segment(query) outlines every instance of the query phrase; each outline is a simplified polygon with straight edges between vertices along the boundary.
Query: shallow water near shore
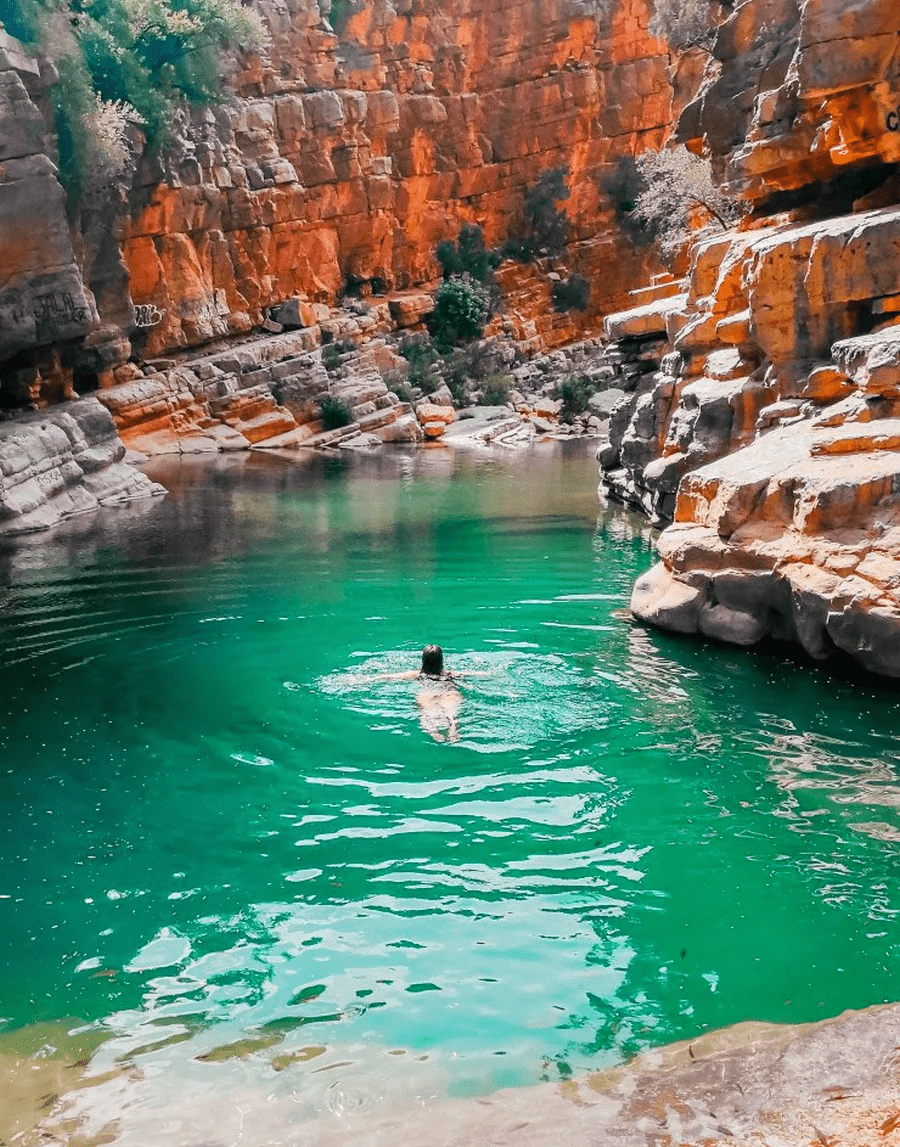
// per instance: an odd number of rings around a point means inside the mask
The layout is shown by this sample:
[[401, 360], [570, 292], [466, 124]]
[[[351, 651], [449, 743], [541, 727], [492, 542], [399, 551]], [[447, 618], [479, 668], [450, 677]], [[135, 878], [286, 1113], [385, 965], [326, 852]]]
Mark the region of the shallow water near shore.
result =
[[[283, 1129], [323, 1112], [335, 1117], [563, 1078], [741, 1019], [802, 1023], [896, 997], [900, 767], [900, 696], [875, 684], [840, 681], [774, 656], [685, 642], [631, 625], [626, 608], [633, 580], [654, 560], [642, 520], [596, 501], [596, 463], [576, 442], [503, 458], [433, 449], [363, 458], [252, 457], [158, 461], [150, 472], [171, 490], [169, 498], [73, 521], [50, 535], [2, 543], [0, 831], [0, 1071], [8, 1081], [49, 1073], [45, 1092], [22, 1086], [0, 1122], [1, 1139], [41, 1109], [59, 1136], [117, 1134], [121, 1143], [231, 1143], [250, 1119], [261, 1143], [295, 1142]], [[463, 691], [457, 743], [436, 743], [419, 724], [415, 682], [370, 679], [417, 666], [422, 644], [440, 642]]]

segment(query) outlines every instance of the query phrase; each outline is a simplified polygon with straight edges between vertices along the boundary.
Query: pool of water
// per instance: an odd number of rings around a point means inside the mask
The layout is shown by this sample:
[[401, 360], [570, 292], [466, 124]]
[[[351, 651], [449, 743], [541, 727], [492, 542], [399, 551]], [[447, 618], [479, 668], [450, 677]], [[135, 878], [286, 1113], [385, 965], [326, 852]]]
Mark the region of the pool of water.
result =
[[[50, 535], [3, 543], [0, 690], [0, 1073], [20, 1100], [5, 1127], [26, 1125], [25, 1107], [44, 1107], [63, 1142], [75, 1132], [143, 1144], [230, 1144], [251, 1120], [259, 1143], [279, 1143], [305, 1119], [570, 1077], [650, 1047], [745, 1019], [799, 1023], [897, 997], [900, 696], [874, 684], [848, 683], [769, 655], [686, 642], [632, 626], [625, 611], [633, 579], [653, 561], [646, 527], [624, 510], [597, 506], [595, 462], [579, 445], [550, 445], [507, 458], [434, 449], [364, 458], [249, 457], [158, 462], [152, 472], [171, 489], [169, 498], [72, 522]], [[416, 681], [375, 679], [415, 667], [423, 644], [437, 641], [462, 677], [458, 742], [437, 741], [420, 725]], [[54, 1066], [54, 1083], [26, 1088], [28, 1071]]]

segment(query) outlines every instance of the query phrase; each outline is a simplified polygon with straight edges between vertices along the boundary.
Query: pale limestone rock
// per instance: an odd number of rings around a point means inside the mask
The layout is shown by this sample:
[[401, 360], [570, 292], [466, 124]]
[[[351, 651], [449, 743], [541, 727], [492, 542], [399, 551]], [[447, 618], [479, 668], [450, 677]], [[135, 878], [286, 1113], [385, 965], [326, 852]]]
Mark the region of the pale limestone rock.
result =
[[[900, 655], [896, 654], [900, 600], [900, 326], [883, 302], [899, 294], [900, 207], [886, 206], [813, 223], [783, 220], [768, 228], [723, 234], [697, 244], [685, 303], [667, 318], [671, 352], [662, 356], [671, 390], [643, 382], [612, 411], [609, 444], [598, 453], [606, 489], [674, 523], [659, 537], [660, 566], [636, 585], [632, 608], [636, 616], [658, 626], [748, 645], [767, 636], [796, 643], [817, 660], [844, 652], [873, 672], [900, 677]], [[751, 1], [728, 23], [758, 47], [751, 26], [763, 8]], [[891, 320], [870, 329], [877, 315]], [[862, 0], [857, 14], [874, 8]]]
[[86, 398], [0, 424], [0, 533], [15, 533], [45, 529], [74, 514], [138, 498], [163, 494], [165, 490], [124, 461], [125, 447], [117, 435], [110, 414], [93, 398]]
[[761, 621], [748, 612], [729, 608], [721, 604], [706, 603], [699, 612], [698, 629], [704, 636], [730, 644], [741, 646], [749, 646], [758, 643], [766, 633], [766, 627]]
[[631, 597], [630, 608], [635, 617], [666, 629], [685, 634], [696, 633], [701, 609], [704, 604], [704, 595], [700, 590], [675, 579], [663, 563], [659, 563], [640, 577], [636, 583]]
[[686, 301], [686, 295], [675, 295], [659, 299], [617, 314], [608, 315], [604, 321], [604, 334], [611, 341], [629, 337], [641, 338], [650, 335], [665, 335], [667, 328], [667, 319], [669, 315], [682, 309]]
[[50, 147], [44, 120], [36, 101], [47, 94], [37, 61], [0, 27], [0, 249], [4, 253], [0, 275], [0, 359], [24, 350], [82, 338], [97, 324], [97, 315], [75, 260], [63, 190], [57, 179], [57, 170], [44, 150]]

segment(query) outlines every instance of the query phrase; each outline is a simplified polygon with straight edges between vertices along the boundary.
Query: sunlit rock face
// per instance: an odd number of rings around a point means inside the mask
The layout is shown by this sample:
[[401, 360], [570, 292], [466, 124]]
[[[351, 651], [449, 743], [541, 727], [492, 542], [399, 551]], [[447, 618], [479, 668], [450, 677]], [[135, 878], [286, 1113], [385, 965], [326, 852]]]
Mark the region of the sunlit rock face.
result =
[[[0, 364], [7, 399], [17, 387], [40, 404], [59, 400], [71, 387], [108, 386], [132, 349], [149, 358], [257, 330], [285, 302], [297, 312], [295, 325], [312, 326], [323, 317], [313, 309], [354, 294], [394, 297], [432, 289], [441, 271], [434, 249], [469, 223], [481, 225], [488, 246], [530, 240], [525, 198], [546, 172], [564, 171], [566, 197], [556, 202], [561, 224], [556, 240], [528, 264], [506, 259], [496, 276], [506, 304], [496, 330], [535, 350], [564, 343], [597, 326], [598, 316], [627, 302], [629, 290], [659, 268], [651, 251], [623, 239], [617, 218], [629, 193], [613, 190], [622, 160], [663, 143], [675, 112], [697, 85], [680, 81], [674, 98], [668, 47], [649, 35], [647, 0], [559, 0], [496, 5], [488, 0], [354, 1], [329, 23], [330, 5], [313, 0], [255, 0], [272, 39], [264, 56], [239, 55], [227, 65], [231, 98], [215, 109], [179, 113], [165, 153], [144, 155], [127, 198], [81, 205], [69, 218], [53, 164], [52, 111], [47, 93], [55, 78], [53, 66], [4, 35], [0, 44], [4, 281], [0, 286]], [[558, 311], [551, 302], [553, 284], [575, 273], [591, 281], [588, 307]], [[23, 353], [35, 378], [12, 384], [6, 362]], [[49, 358], [38, 362], [34, 349], [45, 345]]]
[[[705, 84], [681, 117], [677, 131], [680, 140], [711, 149], [727, 187], [752, 203], [766, 203], [781, 193], [809, 189], [810, 195], [830, 194], [846, 206], [885, 179], [884, 166], [900, 162], [900, 63], [897, 52], [897, 10], [892, 0], [866, 0], [849, 4], [840, 0], [745, 0], [720, 30]], [[896, 200], [896, 185], [884, 193]]]
[[631, 609], [638, 618], [671, 630], [747, 646], [769, 637], [796, 642], [814, 660], [844, 652], [873, 672], [900, 677], [900, 205], [895, 165], [900, 157], [900, 57], [896, 8], [879, 0], [840, 5], [830, 0], [746, 0], [719, 30], [706, 82], [682, 116], [677, 132], [695, 148], [707, 148], [727, 183], [755, 212], [743, 229], [717, 234], [697, 244], [684, 292], [607, 318], [607, 335], [634, 359], [665, 336], [655, 373], [645, 374], [611, 417], [611, 440], [600, 456], [606, 488], [641, 505], [661, 524], [672, 522], [659, 538], [660, 564], [636, 585]]
[[[626, 304], [628, 292], [653, 268], [652, 255], [621, 238], [606, 185], [620, 158], [662, 143], [674, 114], [668, 50], [648, 34], [645, 0], [495, 3], [491, 0], [373, 1], [352, 5], [335, 32], [315, 0], [258, 1], [273, 37], [267, 60], [250, 60], [230, 80], [239, 97], [232, 105], [194, 115], [178, 125], [176, 142], [159, 165], [141, 169], [123, 247], [147, 353], [154, 354], [249, 330], [272, 305], [297, 297], [309, 303], [332, 303], [346, 290], [379, 294], [431, 283], [441, 274], [434, 249], [467, 222], [480, 224], [489, 247], [528, 237], [523, 200], [544, 172], [565, 168], [568, 197], [557, 204], [565, 216], [563, 248], [541, 267], [505, 262], [499, 272], [508, 333], [537, 347], [567, 342], [604, 312]], [[549, 272], [583, 274], [592, 284], [586, 311], [557, 312], [550, 302]]]

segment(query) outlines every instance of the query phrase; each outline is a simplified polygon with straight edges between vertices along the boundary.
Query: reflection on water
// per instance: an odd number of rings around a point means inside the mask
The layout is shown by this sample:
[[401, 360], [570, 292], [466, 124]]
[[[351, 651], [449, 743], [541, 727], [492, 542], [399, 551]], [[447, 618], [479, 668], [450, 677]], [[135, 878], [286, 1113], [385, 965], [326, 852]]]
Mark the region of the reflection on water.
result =
[[[0, 1009], [8, 1042], [31, 1050], [2, 1062], [10, 1079], [40, 1066], [41, 1090], [14, 1101], [19, 1121], [49, 1119], [62, 1143], [114, 1134], [125, 1144], [302, 1143], [304, 1121], [553, 1079], [618, 1061], [643, 1048], [744, 1019], [800, 1022], [893, 997], [896, 944], [888, 923], [898, 911], [897, 695], [866, 686], [824, 680], [777, 658], [681, 641], [631, 625], [626, 608], [632, 581], [652, 561], [646, 526], [629, 514], [595, 504], [595, 465], [587, 453], [540, 449], [523, 459], [461, 458], [444, 449], [363, 459], [252, 458], [158, 462], [153, 472], [173, 493], [138, 510], [103, 514], [0, 552], [5, 571], [0, 853]], [[462, 679], [458, 742], [436, 743], [419, 724], [416, 681], [372, 679], [414, 668], [425, 643], [439, 642]]]

